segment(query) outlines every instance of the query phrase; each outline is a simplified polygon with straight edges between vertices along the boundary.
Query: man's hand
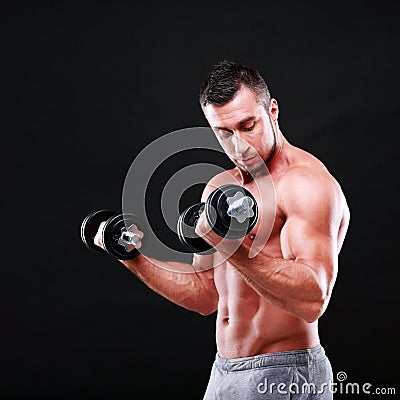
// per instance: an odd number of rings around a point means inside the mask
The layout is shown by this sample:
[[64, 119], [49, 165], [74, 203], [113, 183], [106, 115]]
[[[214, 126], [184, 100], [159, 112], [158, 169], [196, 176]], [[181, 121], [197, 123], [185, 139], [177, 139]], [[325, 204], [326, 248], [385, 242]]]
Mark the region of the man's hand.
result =
[[196, 234], [213, 247], [225, 257], [230, 257], [239, 247], [243, 241], [243, 238], [239, 239], [229, 239], [223, 238], [213, 231], [208, 223], [206, 218], [205, 213], [202, 213], [197, 223], [195, 231]]
[[105, 220], [104, 222], [100, 223], [98, 230], [94, 238], [94, 244], [104, 249], [102, 242], [102, 233], [104, 226], [106, 222]]

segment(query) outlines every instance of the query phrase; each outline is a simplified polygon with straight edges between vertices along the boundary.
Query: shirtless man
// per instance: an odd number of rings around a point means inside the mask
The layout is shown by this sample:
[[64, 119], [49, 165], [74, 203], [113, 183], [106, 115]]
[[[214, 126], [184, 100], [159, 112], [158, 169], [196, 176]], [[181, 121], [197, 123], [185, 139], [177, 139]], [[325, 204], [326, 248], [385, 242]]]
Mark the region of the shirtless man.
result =
[[[332, 369], [319, 340], [318, 321], [328, 305], [337, 274], [339, 253], [343, 243], [349, 222], [349, 211], [340, 186], [320, 161], [310, 154], [292, 145], [284, 137], [278, 125], [278, 102], [271, 97], [266, 84], [257, 71], [225, 60], [217, 65], [201, 87], [200, 102], [206, 118], [225, 151], [237, 168], [226, 172], [232, 175], [257, 198], [253, 178], [261, 168], [259, 155], [267, 167], [275, 188], [276, 198], [276, 214], [271, 234], [264, 248], [254, 258], [249, 258], [249, 249], [259, 229], [259, 224], [244, 238], [236, 251], [225, 260], [223, 249], [211, 255], [194, 255], [192, 266], [194, 273], [180, 273], [169, 266], [165, 269], [156, 266], [149, 257], [140, 256], [130, 261], [120, 261], [153, 290], [176, 304], [204, 315], [217, 311], [217, 353], [204, 399], [271, 399], [307, 398], [332, 399]], [[213, 246], [222, 239], [208, 228], [205, 218], [200, 217], [195, 231]], [[215, 188], [207, 184], [202, 197], [203, 202]], [[207, 265], [215, 265], [215, 257], [221, 257], [224, 261], [215, 268], [207, 269]], [[96, 242], [100, 245], [100, 227]]]

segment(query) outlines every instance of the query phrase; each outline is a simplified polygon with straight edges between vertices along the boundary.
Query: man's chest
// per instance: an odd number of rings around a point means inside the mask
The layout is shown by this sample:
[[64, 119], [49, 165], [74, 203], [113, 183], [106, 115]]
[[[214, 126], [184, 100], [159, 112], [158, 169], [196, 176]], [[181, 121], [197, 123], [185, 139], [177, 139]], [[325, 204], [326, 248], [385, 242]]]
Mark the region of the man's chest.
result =
[[263, 251], [273, 257], [282, 257], [280, 242], [280, 235], [285, 222], [285, 217], [282, 211], [281, 199], [279, 195], [273, 187], [268, 186], [263, 188], [254, 183], [245, 186], [252, 194], [257, 202], [258, 208], [258, 220], [255, 226], [252, 230], [243, 240], [245, 245], [251, 246], [249, 254], [250, 258]]

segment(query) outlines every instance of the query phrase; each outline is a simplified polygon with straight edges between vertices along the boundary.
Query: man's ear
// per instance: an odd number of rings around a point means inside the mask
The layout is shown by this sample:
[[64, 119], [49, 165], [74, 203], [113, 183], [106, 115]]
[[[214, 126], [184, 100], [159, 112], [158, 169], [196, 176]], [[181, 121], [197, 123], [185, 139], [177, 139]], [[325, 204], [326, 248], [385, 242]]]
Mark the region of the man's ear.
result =
[[274, 123], [277, 122], [279, 114], [279, 108], [277, 100], [273, 98], [271, 98], [270, 102], [269, 111], [271, 119]]

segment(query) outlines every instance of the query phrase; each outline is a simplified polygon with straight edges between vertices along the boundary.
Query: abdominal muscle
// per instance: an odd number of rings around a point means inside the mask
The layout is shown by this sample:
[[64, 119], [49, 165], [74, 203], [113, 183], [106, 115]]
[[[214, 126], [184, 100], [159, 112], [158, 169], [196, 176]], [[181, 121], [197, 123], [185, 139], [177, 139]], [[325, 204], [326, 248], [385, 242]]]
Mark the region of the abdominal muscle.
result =
[[263, 298], [250, 287], [233, 267], [226, 262], [216, 268], [214, 272], [214, 278], [219, 294], [218, 313], [216, 327], [217, 350], [220, 357], [225, 358], [239, 358], [268, 353], [310, 348], [319, 344], [317, 321], [313, 323], [309, 323], [276, 307]]

